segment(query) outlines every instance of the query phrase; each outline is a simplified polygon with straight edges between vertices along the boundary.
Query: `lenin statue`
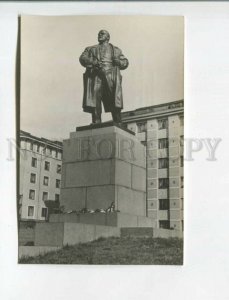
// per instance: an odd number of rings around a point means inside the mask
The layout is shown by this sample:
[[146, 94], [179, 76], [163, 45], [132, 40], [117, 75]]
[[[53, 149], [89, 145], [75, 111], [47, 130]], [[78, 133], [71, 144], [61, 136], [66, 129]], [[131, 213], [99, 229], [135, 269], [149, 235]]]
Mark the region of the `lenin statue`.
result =
[[92, 123], [101, 123], [102, 103], [104, 107], [105, 112], [111, 112], [113, 121], [117, 123], [121, 123], [121, 110], [123, 107], [122, 84], [122, 77], [120, 71], [126, 69], [128, 66], [128, 60], [124, 56], [119, 48], [109, 43], [110, 35], [106, 30], [101, 30], [98, 34], [98, 45], [91, 46], [86, 48], [80, 57], [79, 60], [82, 66], [86, 68], [86, 71], [83, 75], [84, 88], [83, 103], [83, 110], [92, 114]]

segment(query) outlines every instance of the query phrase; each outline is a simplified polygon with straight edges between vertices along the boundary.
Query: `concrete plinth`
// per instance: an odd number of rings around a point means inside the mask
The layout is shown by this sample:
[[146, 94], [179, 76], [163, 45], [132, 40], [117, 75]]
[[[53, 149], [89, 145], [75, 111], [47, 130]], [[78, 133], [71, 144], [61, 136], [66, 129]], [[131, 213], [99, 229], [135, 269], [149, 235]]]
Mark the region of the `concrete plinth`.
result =
[[[112, 124], [103, 124], [94, 126], [88, 126], [81, 128], [75, 132], [70, 134], [70, 139], [64, 141], [63, 146], [62, 180], [61, 193], [61, 204], [64, 208], [65, 212], [76, 211], [74, 212], [55, 215], [51, 215], [49, 219], [49, 223], [37, 224], [35, 231], [35, 246], [56, 246], [60, 247], [66, 244], [74, 244], [91, 241], [100, 237], [120, 236], [120, 229], [124, 227], [146, 227], [153, 228], [154, 224], [152, 219], [146, 217], [146, 165], [145, 148], [139, 141], [134, 134], [129, 131]], [[115, 211], [104, 213], [78, 213], [79, 210], [86, 208], [90, 210], [103, 209], [107, 209], [113, 202], [115, 205]]]
[[156, 226], [153, 219], [147, 217], [128, 214], [116, 212], [110, 213], [96, 213], [90, 214], [92, 213], [78, 214], [74, 213], [68, 214], [54, 214], [50, 215], [49, 222], [52, 223], [74, 223], [89, 224], [109, 226], [120, 227], [150, 227], [152, 228]]
[[100, 126], [86, 126], [73, 133], [70, 134], [70, 139], [64, 141], [63, 148], [62, 182], [61, 193], [61, 203], [64, 207], [65, 211], [78, 210], [85, 208], [94, 210], [97, 209], [107, 209], [113, 201], [115, 204], [115, 209], [123, 213], [139, 216], [146, 216], [146, 171], [145, 148], [132, 133], [114, 125], [107, 124]]
[[65, 245], [72, 245], [92, 241], [101, 237], [120, 236], [120, 228], [116, 227], [87, 224], [73, 223], [61, 222], [63, 223], [38, 223], [35, 230], [35, 246], [41, 246], [62, 247]]

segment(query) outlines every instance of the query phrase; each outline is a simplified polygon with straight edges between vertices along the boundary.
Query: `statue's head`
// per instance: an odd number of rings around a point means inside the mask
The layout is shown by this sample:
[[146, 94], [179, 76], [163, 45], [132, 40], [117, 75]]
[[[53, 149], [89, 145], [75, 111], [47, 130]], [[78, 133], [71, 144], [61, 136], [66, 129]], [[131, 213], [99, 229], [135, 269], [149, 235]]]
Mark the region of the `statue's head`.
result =
[[103, 43], [103, 42], [111, 40], [110, 39], [110, 35], [108, 31], [104, 30], [100, 30], [98, 34], [98, 39], [99, 43]]

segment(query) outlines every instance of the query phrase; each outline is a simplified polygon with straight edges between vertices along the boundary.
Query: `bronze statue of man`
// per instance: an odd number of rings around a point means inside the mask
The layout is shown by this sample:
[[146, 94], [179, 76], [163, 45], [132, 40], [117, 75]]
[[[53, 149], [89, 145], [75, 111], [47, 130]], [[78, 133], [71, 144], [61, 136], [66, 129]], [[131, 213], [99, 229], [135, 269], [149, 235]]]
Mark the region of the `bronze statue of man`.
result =
[[111, 112], [113, 121], [117, 123], [121, 123], [121, 110], [123, 107], [122, 84], [122, 77], [120, 71], [126, 69], [128, 66], [128, 60], [124, 56], [119, 48], [114, 46], [109, 42], [110, 38], [109, 32], [105, 30], [101, 30], [98, 34], [98, 45], [91, 46], [86, 48], [80, 57], [79, 60], [82, 66], [86, 67], [86, 71], [83, 75], [84, 83], [83, 110], [92, 114], [92, 123], [101, 123], [102, 103], [104, 107], [105, 112]]

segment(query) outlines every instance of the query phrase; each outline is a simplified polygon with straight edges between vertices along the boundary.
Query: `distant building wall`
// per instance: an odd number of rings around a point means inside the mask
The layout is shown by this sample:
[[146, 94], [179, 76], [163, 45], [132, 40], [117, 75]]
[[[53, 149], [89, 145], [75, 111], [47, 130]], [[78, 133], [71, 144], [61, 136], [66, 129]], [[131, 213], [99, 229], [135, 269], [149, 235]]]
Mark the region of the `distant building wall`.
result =
[[171, 228], [179, 230], [183, 230], [183, 156], [184, 114], [184, 105], [183, 100], [177, 101], [155, 106], [141, 108], [136, 110], [122, 113], [122, 122], [126, 124], [127, 128], [133, 131], [142, 143], [146, 146], [147, 158], [147, 215], [155, 220], [157, 228]]
[[19, 177], [20, 203], [21, 206], [20, 211], [20, 219], [26, 219], [45, 220], [48, 214], [48, 210], [45, 205], [45, 200], [49, 200], [58, 201], [60, 194], [61, 173], [62, 159], [62, 143], [58, 142], [53, 142], [49, 140], [33, 136], [27, 132], [21, 131], [20, 134], [20, 173]]

